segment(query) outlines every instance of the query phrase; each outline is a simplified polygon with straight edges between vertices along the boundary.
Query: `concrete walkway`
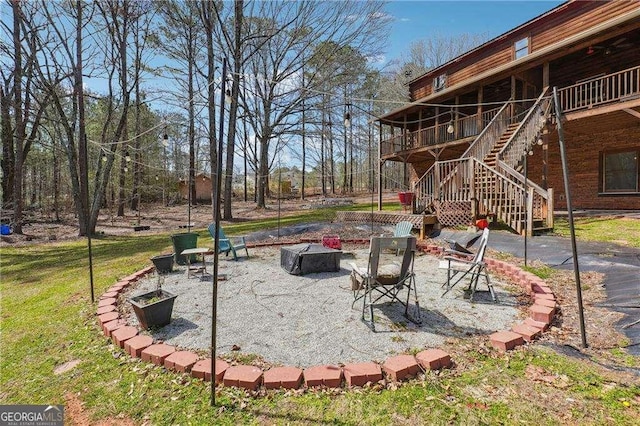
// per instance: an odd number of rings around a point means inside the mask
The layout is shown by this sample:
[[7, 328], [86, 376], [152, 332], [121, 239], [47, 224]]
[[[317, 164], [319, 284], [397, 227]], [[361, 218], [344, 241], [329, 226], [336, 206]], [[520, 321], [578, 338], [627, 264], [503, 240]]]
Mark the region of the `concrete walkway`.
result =
[[[624, 313], [625, 317], [615, 326], [630, 339], [628, 350], [632, 355], [640, 355], [640, 249], [625, 247], [614, 244], [578, 241], [577, 246], [579, 268], [581, 272], [592, 271], [603, 273], [607, 297], [607, 302], [602, 305], [613, 310]], [[570, 239], [544, 235], [527, 238], [527, 261], [539, 260], [551, 267], [564, 270], [573, 270], [573, 257]], [[524, 258], [524, 237], [503, 231], [495, 231], [490, 234], [488, 247], [512, 254], [517, 257]], [[443, 229], [434, 239], [464, 241], [470, 237], [467, 232]], [[635, 324], [623, 329], [624, 325], [635, 323]]]

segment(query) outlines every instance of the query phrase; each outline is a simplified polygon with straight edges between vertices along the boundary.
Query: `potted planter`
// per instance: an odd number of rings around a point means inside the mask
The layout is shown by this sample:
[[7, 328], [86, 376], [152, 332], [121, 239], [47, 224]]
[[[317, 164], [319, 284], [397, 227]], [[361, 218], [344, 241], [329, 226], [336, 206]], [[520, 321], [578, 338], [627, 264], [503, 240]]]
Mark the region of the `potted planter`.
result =
[[174, 256], [172, 252], [171, 254], [163, 254], [152, 257], [151, 260], [153, 263], [158, 274], [164, 274], [172, 272], [173, 267]]
[[156, 326], [163, 326], [170, 323], [174, 301], [177, 296], [158, 287], [156, 290], [138, 295], [130, 298], [129, 301], [133, 307], [135, 313], [141, 327], [145, 329]]

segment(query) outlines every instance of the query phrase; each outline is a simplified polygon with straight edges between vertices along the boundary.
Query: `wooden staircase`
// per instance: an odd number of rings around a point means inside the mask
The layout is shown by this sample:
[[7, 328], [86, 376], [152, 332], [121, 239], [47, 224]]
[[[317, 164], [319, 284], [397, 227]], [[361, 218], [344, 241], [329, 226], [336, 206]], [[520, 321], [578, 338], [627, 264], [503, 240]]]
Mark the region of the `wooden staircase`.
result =
[[414, 184], [417, 206], [432, 206], [436, 211], [439, 221], [446, 226], [465, 225], [481, 215], [494, 216], [505, 223], [518, 233], [531, 235], [553, 228], [553, 190], [545, 190], [523, 176], [520, 172], [525, 158], [546, 123], [545, 118], [549, 112], [551, 103], [545, 95], [545, 89], [521, 122], [515, 122], [506, 104], [460, 158], [455, 160], [437, 162]]
[[520, 123], [509, 124], [506, 131], [502, 134], [497, 142], [493, 146], [488, 154], [484, 158], [484, 163], [490, 167], [495, 168], [498, 160], [498, 155], [505, 146], [511, 137], [518, 127]]

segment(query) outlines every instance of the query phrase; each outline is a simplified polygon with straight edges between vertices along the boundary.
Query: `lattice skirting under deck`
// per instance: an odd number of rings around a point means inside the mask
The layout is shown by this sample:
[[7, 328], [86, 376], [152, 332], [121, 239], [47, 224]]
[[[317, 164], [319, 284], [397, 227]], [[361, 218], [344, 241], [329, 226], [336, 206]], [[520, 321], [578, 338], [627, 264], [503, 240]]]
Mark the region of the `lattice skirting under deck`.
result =
[[472, 203], [469, 201], [435, 201], [433, 202], [438, 220], [442, 225], [451, 227], [456, 226], [465, 226], [472, 222], [473, 219], [472, 214]]

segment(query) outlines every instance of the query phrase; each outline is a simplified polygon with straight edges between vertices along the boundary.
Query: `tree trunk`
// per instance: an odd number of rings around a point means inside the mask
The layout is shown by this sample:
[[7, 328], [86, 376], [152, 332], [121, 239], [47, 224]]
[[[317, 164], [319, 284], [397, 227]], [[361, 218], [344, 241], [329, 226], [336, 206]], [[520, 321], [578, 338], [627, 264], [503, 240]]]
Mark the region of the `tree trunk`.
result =
[[189, 157], [188, 198], [190, 204], [197, 204], [195, 185], [195, 101], [194, 96], [195, 92], [194, 85], [195, 61], [195, 35], [193, 32], [193, 27], [189, 26], [188, 33], [188, 77], [188, 129]]
[[15, 164], [13, 131], [11, 123], [11, 101], [8, 84], [0, 88], [0, 139], [2, 143], [2, 155], [1, 166], [3, 179], [2, 180], [2, 185], [3, 203], [6, 205], [12, 203], [13, 199], [14, 172]]
[[22, 234], [22, 225], [23, 195], [22, 191], [23, 169], [23, 151], [25, 135], [25, 126], [22, 106], [22, 70], [21, 29], [22, 12], [20, 6], [19, 0], [12, 0], [13, 22], [13, 37], [15, 61], [14, 80], [13, 78], [14, 118], [15, 122], [14, 133], [15, 158], [14, 169], [13, 194], [13, 231], [18, 234]]
[[265, 195], [267, 194], [268, 184], [268, 180], [269, 166], [268, 162], [269, 158], [269, 144], [268, 137], [262, 135], [260, 139], [260, 155], [259, 166], [258, 191], [257, 208], [266, 208], [266, 202]]
[[55, 215], [55, 221], [60, 223], [60, 200], [59, 202], [60, 194], [60, 189], [59, 185], [60, 175], [60, 167], [58, 155], [56, 154], [57, 150], [57, 144], [56, 140], [52, 140], [53, 167], [53, 198], [54, 196], [53, 204], [53, 208]]
[[321, 127], [321, 148], [320, 153], [321, 175], [321, 185], [322, 195], [325, 196], [327, 192], [326, 187], [326, 165], [325, 150], [326, 142], [325, 138], [326, 132], [326, 127], [324, 103], [324, 94], [323, 97], [323, 104], [321, 114], [322, 118]]
[[306, 134], [305, 123], [306, 119], [305, 114], [305, 101], [307, 94], [305, 90], [304, 92], [305, 86], [304, 61], [303, 57], [303, 64], [301, 72], [302, 84], [303, 91], [302, 96], [302, 111], [301, 136], [302, 148], [301, 171], [301, 179], [300, 196], [301, 200], [305, 200], [306, 173]]
[[141, 65], [141, 58], [139, 34], [139, 22], [136, 17], [136, 27], [134, 35], [135, 56], [134, 71], [134, 82], [135, 98], [134, 137], [135, 135], [134, 150], [133, 177], [131, 201], [131, 210], [138, 211], [140, 207], [140, 187], [142, 180], [142, 169], [141, 132], [141, 111], [140, 88], [140, 81], [139, 77]]
[[209, 158], [211, 174], [211, 179], [212, 221], [215, 221], [217, 213], [216, 208], [214, 204], [216, 188], [214, 188], [214, 173], [217, 173], [217, 150], [215, 98], [215, 61], [213, 32], [214, 28], [214, 11], [213, 2], [201, 3], [201, 17], [206, 34], [207, 64], [207, 87], [208, 103], [207, 108], [208, 112], [209, 142]]
[[90, 224], [88, 200], [89, 200], [87, 144], [85, 121], [84, 90], [82, 69], [83, 67], [82, 46], [82, 13], [83, 9], [82, 2], [78, 0], [77, 5], [76, 38], [76, 57], [74, 95], [77, 99], [78, 109], [78, 130], [79, 146], [78, 160], [79, 162], [78, 169], [80, 173], [79, 185], [80, 189], [78, 206], [80, 235], [89, 235], [92, 231]]
[[[328, 123], [329, 129], [329, 157], [330, 177], [329, 175], [330, 181], [331, 193], [335, 195], [336, 194], [335, 181], [335, 173], [334, 152], [333, 148], [334, 146], [333, 142], [332, 123], [330, 118]], [[328, 116], [331, 117], [331, 115]]]
[[348, 130], [345, 124], [346, 124], [347, 110], [347, 106], [345, 101], [344, 110], [344, 118], [345, 122], [343, 124], [344, 133], [343, 156], [343, 179], [341, 193], [346, 195], [348, 184], [348, 169], [347, 171], [348, 161], [347, 157], [348, 149]]
[[232, 219], [233, 172], [235, 151], [235, 145], [236, 125], [239, 95], [239, 86], [240, 74], [242, 70], [242, 36], [243, 14], [244, 3], [243, 0], [236, 0], [234, 4], [235, 15], [234, 26], [233, 72], [234, 70], [231, 92], [232, 101], [229, 110], [229, 119], [228, 138], [226, 152], [225, 182], [224, 189], [224, 210], [223, 217], [226, 221]]

